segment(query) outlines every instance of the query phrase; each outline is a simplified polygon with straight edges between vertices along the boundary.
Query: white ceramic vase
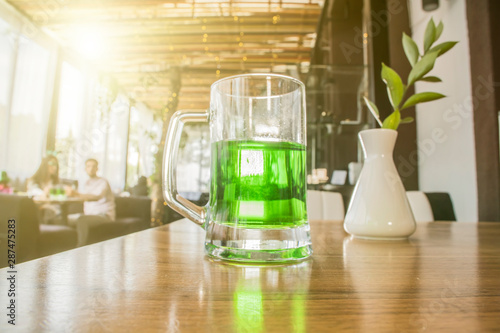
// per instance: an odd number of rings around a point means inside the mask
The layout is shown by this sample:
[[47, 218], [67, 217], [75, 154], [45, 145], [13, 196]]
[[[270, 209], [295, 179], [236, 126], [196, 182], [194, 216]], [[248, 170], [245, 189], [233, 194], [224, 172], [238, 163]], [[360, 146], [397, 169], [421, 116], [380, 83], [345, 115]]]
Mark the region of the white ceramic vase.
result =
[[408, 201], [404, 187], [393, 160], [393, 151], [397, 136], [397, 131], [388, 129], [371, 129], [362, 131], [359, 134], [365, 158], [363, 167], [352, 196], [344, 222], [344, 229], [353, 236], [360, 238], [391, 240], [405, 239], [415, 232], [416, 226], [415, 220]]

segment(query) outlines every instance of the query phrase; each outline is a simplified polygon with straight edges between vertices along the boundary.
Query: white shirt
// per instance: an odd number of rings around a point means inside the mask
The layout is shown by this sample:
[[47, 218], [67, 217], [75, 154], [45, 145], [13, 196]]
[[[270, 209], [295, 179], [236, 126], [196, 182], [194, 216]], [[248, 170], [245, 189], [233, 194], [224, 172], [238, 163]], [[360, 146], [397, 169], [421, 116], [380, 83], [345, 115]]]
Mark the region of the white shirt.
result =
[[107, 180], [103, 178], [99, 177], [94, 178], [89, 178], [83, 185], [83, 187], [80, 193], [85, 194], [89, 194], [94, 195], [100, 198], [96, 201], [84, 201], [84, 215], [105, 215], [111, 219], [111, 220], [115, 220], [115, 205], [114, 196]]

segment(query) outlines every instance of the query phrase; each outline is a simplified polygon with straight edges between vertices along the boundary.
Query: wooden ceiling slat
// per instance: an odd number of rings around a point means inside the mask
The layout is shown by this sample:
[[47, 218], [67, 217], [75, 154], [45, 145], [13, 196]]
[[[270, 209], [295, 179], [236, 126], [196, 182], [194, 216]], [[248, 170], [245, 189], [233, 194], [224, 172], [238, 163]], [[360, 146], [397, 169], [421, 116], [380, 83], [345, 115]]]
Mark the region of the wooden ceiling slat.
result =
[[[101, 39], [121, 37], [119, 36], [129, 36], [129, 38], [141, 38], [141, 34], [147, 33], [148, 35], [167, 36], [199, 36], [215, 34], [239, 34], [244, 31], [245, 35], [250, 34], [260, 34], [264, 36], [272, 36], [280, 33], [300, 35], [314, 33], [315, 29], [315, 25], [279, 24], [281, 25], [275, 25], [235, 26], [227, 26], [221, 25], [213, 26], [209, 29], [203, 30], [199, 27], [195, 28], [191, 26], [176, 26], [163, 29], [159, 28], [152, 29], [146, 28], [139, 30], [132, 28], [126, 28], [107, 33], [106, 31], [102, 31]], [[63, 38], [74, 40], [74, 35], [70, 28], [62, 30], [54, 30], [54, 32]]]
[[[231, 24], [260, 24], [270, 22], [272, 23], [277, 13], [265, 14], [250, 16], [245, 16], [241, 19], [235, 20], [233, 15], [222, 16], [192, 17], [191, 15], [187, 16], [163, 17], [146, 18], [136, 17], [126, 18], [104, 17], [97, 17], [90, 15], [82, 15], [82, 13], [75, 13], [73, 18], [71, 14], [67, 14], [63, 17], [55, 17], [50, 19], [43, 25], [55, 30], [59, 26], [67, 27], [68, 26], [88, 24], [98, 24], [104, 26], [111, 25], [115, 26], [122, 25], [171, 25], [175, 24], [194, 25], [204, 25], [209, 26], [222, 23]], [[290, 22], [317, 22], [317, 14], [311, 11], [305, 12], [285, 12], [279, 13], [280, 17], [279, 22], [287, 21]]]
[[[112, 48], [116, 45], [117, 46], [125, 45], [132, 46], [142, 46], [162, 44], [171, 44], [180, 45], [198, 43], [203, 40], [203, 34], [188, 36], [145, 36], [134, 38], [129, 38], [126, 40], [123, 38], [115, 38], [109, 41], [109, 47]], [[284, 42], [294, 40], [313, 40], [315, 39], [306, 37], [300, 38], [293, 34], [277, 34], [271, 35], [253, 34], [249, 34], [242, 36], [238, 33], [230, 34], [212, 34], [207, 37], [207, 43], [211, 43], [212, 40], [216, 40], [219, 43], [232, 43], [241, 41], [246, 42], [269, 44]]]
[[[91, 23], [97, 23], [112, 20], [120, 21], [122, 19], [135, 19], [147, 21], [149, 19], [191, 19], [196, 20], [200, 17], [203, 17], [207, 20], [223, 17], [243, 17], [243, 23], [248, 15], [257, 16], [268, 13], [267, 9], [257, 10], [253, 8], [241, 8], [237, 11], [233, 10], [231, 14], [227, 13], [221, 13], [220, 11], [204, 12], [197, 15], [194, 15], [191, 10], [177, 10], [164, 15], [160, 15], [156, 14], [152, 15], [146, 15], [124, 16], [123, 14], [119, 13], [112, 15], [108, 13], [103, 14], [102, 12], [92, 12], [82, 13], [76, 10], [73, 14], [62, 16], [60, 14], [48, 17], [44, 20], [43, 24], [53, 24], [58, 25], [60, 21], [67, 22], [73, 22], [68, 24], [72, 24], [84, 22]], [[303, 16], [310, 14], [316, 13], [320, 14], [321, 10], [320, 8], [315, 7], [311, 9], [304, 8], [288, 9], [284, 10], [282, 9], [274, 11], [274, 14], [282, 16], [286, 15]], [[43, 11], [32, 10], [27, 13], [32, 16], [35, 15], [43, 15]]]
[[[217, 7], [212, 5], [199, 6], [194, 9], [189, 7], [166, 8], [162, 10], [157, 8], [149, 9], [121, 8], [97, 7], [90, 9], [84, 9], [69, 7], [64, 7], [64, 13], [61, 13], [61, 7], [51, 5], [45, 6], [22, 6], [16, 5], [17, 1], [9, 1], [17, 7], [21, 7], [29, 16], [42, 15], [48, 11], [51, 11], [50, 15], [46, 15], [47, 20], [43, 23], [55, 22], [56, 23], [60, 20], [79, 20], [83, 18], [90, 20], [90, 21], [112, 19], [131, 19], [135, 18], [150, 19], [165, 18], [169, 19], [178, 18], [189, 18], [198, 19], [199, 17], [208, 19], [222, 17], [236, 17], [244, 19], [253, 15], [258, 15], [270, 13], [282, 15], [286, 14], [303, 15], [315, 13], [320, 14], [321, 10], [320, 6], [315, 4], [299, 5], [285, 5], [281, 7], [252, 6], [248, 4], [234, 5], [231, 7], [222, 5]], [[57, 9], [55, 12], [53, 8]]]
[[[168, 46], [166, 47], [161, 45], [152, 47], [138, 49], [136, 48], [121, 48], [117, 51], [126, 52], [128, 58], [137, 54], [147, 54], [151, 55], [156, 54], [161, 54], [163, 55], [167, 53], [171, 56], [178, 54], [182, 55], [188, 53], [194, 53], [196, 54], [208, 52], [227, 52], [232, 51], [236, 48], [229, 45], [225, 45], [213, 44], [211, 45], [203, 43], [199, 45], [177, 46], [171, 51]], [[245, 46], [244, 51], [241, 51], [241, 57], [246, 56], [247, 52], [249, 54], [260, 51], [271, 54], [273, 53], [273, 45], [265, 46], [259, 46]], [[288, 52], [299, 53], [309, 53], [311, 49], [304, 47], [297, 47], [295, 46], [286, 48]], [[115, 55], [109, 54], [101, 58], [103, 59], [113, 59]], [[283, 49], [274, 49], [279, 52]]]
[[[131, 8], [135, 10], [139, 8], [158, 7], [171, 8], [170, 4], [177, 4], [191, 6], [199, 6], [205, 4], [214, 4], [213, 0], [192, 0], [191, 2], [187, 2], [184, 0], [137, 0], [133, 1], [121, 0], [73, 0], [64, 5], [74, 8], [82, 9], [87, 8], [92, 9], [102, 7], [106, 8], [121, 7]], [[240, 4], [253, 4], [260, 5], [264, 7], [269, 7], [269, 5], [278, 5], [281, 7], [287, 5], [299, 5], [303, 6], [314, 5], [321, 5], [322, 1], [305, 1], [301, 0], [295, 1], [275, 1], [263, 0], [259, 1], [255, 0], [220, 0], [215, 4], [228, 4], [232, 6], [236, 6]], [[14, 0], [9, 2], [11, 2], [27, 8], [34, 7], [40, 7], [44, 5], [45, 1], [35, 0]]]
[[[201, 67], [202, 66], [207, 67], [208, 66], [216, 70], [218, 67], [223, 68], [227, 65], [236, 63], [245, 62], [249, 64], [254, 63], [269, 63], [269, 65], [284, 63], [294, 63], [298, 64], [309, 61], [309, 56], [307, 53], [302, 57], [297, 57], [297, 54], [285, 54], [277, 54], [275, 59], [272, 54], [264, 55], [233, 54], [223, 57], [223, 62], [213, 60], [213, 57], [200, 57], [193, 60], [191, 66]], [[150, 70], [150, 67], [156, 67], [154, 63], [168, 60], [168, 62], [163, 65], [157, 63], [157, 68], [168, 67], [166, 66], [173, 67], [188, 63], [182, 59], [176, 59], [180, 62], [176, 62], [174, 58], [170, 57], [159, 57], [155, 59], [154, 57], [146, 57], [140, 60], [138, 59], [115, 59], [113, 65], [106, 66], [107, 72], [114, 72], [118, 74], [125, 73], [157, 73], [161, 70]], [[242, 60], [244, 56], [248, 60]]]

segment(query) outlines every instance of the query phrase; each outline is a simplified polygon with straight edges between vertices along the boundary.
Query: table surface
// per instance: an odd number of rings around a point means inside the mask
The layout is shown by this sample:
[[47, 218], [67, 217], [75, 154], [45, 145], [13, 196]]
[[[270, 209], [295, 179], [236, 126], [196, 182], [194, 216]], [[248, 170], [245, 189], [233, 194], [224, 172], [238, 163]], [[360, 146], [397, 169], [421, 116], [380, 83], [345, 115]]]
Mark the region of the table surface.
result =
[[[444, 331], [457, 332], [500, 331], [500, 223], [467, 223], [439, 222], [419, 224], [416, 233], [406, 242], [366, 241], [353, 239], [344, 232], [341, 223], [330, 221], [312, 221], [311, 226], [314, 254], [312, 258], [295, 265], [269, 266], [235, 265], [209, 260], [203, 253], [204, 231], [188, 221], [182, 220], [174, 223], [17, 265], [17, 328], [28, 331], [67, 332], [122, 332], [126, 331], [197, 332], [331, 332], [341, 330], [371, 332]], [[1, 307], [7, 304], [7, 268], [0, 270]], [[8, 327], [4, 313], [0, 326], [0, 331]]]

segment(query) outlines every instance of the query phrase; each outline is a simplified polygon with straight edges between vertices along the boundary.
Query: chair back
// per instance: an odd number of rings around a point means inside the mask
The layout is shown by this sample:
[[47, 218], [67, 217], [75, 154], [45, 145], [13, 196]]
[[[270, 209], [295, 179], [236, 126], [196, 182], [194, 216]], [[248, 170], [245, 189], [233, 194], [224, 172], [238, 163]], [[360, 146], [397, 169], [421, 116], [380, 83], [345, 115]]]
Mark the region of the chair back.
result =
[[407, 191], [407, 197], [413, 213], [416, 222], [429, 222], [434, 221], [434, 217], [432, 209], [428, 199], [424, 192], [418, 191]]
[[8, 237], [9, 233], [8, 223], [9, 219], [15, 220], [15, 239], [16, 263], [23, 262], [37, 257], [37, 253], [38, 239], [40, 234], [39, 223], [38, 210], [35, 204], [31, 198], [24, 196], [0, 194], [0, 246], [1, 252], [0, 267], [7, 266], [7, 261]]
[[312, 190], [307, 190], [307, 206], [308, 216], [309, 220], [329, 220], [344, 221], [345, 211], [343, 198], [341, 194], [337, 192], [320, 191]]
[[322, 191], [321, 194], [322, 198], [323, 214], [323, 220], [330, 220], [343, 221], [345, 216], [345, 211], [343, 199], [342, 195], [338, 192], [334, 192]]
[[455, 217], [454, 207], [449, 193], [443, 192], [426, 192], [425, 195], [426, 195], [432, 209], [434, 220], [439, 221], [456, 221], [456, 215]]
[[116, 219], [123, 218], [132, 217], [141, 218], [144, 222], [145, 227], [149, 226], [151, 217], [151, 199], [147, 197], [123, 197], [115, 196], [116, 212]]
[[323, 202], [321, 194], [321, 191], [309, 190], [307, 192], [307, 207], [308, 219], [311, 220], [322, 220], [323, 218]]

